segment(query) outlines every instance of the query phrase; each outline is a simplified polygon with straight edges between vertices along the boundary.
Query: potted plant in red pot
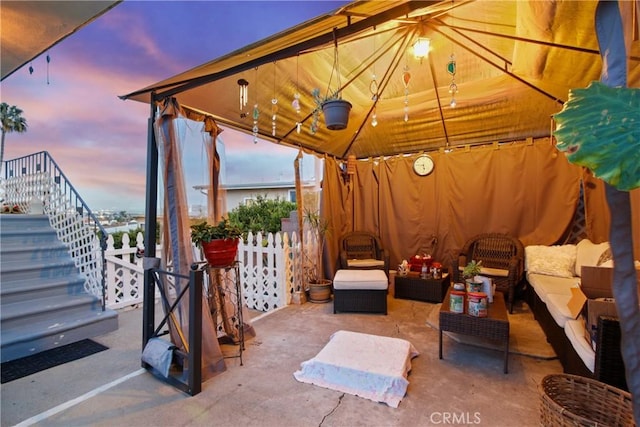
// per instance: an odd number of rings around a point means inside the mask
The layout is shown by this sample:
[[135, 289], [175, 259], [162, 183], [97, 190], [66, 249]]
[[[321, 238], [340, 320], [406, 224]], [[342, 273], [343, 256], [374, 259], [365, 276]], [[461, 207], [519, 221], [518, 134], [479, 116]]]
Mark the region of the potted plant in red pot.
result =
[[236, 224], [232, 223], [224, 217], [219, 223], [215, 225], [209, 224], [205, 221], [191, 226], [191, 240], [202, 249], [205, 258], [211, 267], [222, 267], [227, 266], [233, 263], [236, 257], [239, 240], [242, 234], [242, 230]]

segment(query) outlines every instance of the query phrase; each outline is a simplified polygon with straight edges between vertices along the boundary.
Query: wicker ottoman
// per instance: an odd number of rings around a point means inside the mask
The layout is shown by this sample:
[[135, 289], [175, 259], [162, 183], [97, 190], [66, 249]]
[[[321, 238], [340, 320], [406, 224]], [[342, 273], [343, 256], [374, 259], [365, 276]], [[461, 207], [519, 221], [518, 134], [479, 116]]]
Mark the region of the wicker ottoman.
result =
[[343, 269], [337, 271], [333, 279], [334, 297], [334, 313], [343, 312], [358, 312], [387, 314], [387, 305], [388, 279], [384, 271], [376, 269], [368, 270], [355, 270]]

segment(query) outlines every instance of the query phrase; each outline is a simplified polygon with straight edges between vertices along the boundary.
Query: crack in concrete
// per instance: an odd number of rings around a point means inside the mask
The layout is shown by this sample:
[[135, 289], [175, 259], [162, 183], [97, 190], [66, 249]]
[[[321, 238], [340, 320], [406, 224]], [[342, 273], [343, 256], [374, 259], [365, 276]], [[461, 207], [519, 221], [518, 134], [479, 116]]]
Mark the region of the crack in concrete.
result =
[[338, 402], [334, 408], [327, 414], [324, 416], [319, 425], [319, 427], [322, 426], [325, 420], [336, 411], [341, 404], [341, 402], [345, 395], [345, 393], [342, 393], [339, 397]]

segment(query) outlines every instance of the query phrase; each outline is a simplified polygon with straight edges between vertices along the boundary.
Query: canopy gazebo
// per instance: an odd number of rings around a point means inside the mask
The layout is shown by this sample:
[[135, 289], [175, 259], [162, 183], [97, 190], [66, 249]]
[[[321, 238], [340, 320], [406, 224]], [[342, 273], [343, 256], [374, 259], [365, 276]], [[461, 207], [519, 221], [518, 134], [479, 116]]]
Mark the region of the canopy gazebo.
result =
[[[442, 1], [356, 2], [170, 78], [121, 97], [152, 104], [171, 97], [193, 115], [214, 118], [215, 123], [320, 156], [325, 160], [323, 212], [331, 218], [336, 235], [357, 229], [376, 232], [391, 252], [391, 265], [418, 252], [435, 233], [440, 242], [435, 256], [446, 262], [468, 237], [480, 232], [508, 232], [528, 244], [551, 244], [569, 239], [576, 214], [587, 216], [580, 233], [596, 241], [607, 240], [609, 219], [602, 182], [570, 163], [554, 148], [552, 115], [558, 113], [572, 88], [584, 87], [600, 77], [601, 64], [594, 24], [596, 2]], [[315, 106], [311, 93], [317, 88], [321, 96], [337, 91], [354, 106], [345, 130], [331, 131], [322, 122], [316, 132], [310, 130]], [[629, 87], [640, 84], [640, 42], [635, 31], [629, 57]], [[436, 163], [434, 173], [422, 178], [411, 171], [414, 159], [425, 152]], [[413, 48], [418, 39], [429, 39], [429, 55], [416, 59]], [[336, 263], [338, 235], [328, 245], [331, 262]], [[246, 105], [239, 101], [241, 80], [249, 84]], [[355, 174], [345, 173], [348, 157], [355, 156]], [[635, 252], [640, 255], [640, 227], [635, 227]], [[640, 209], [640, 195], [632, 191], [633, 207]], [[152, 155], [149, 179], [156, 177]], [[299, 93], [300, 113], [292, 102]], [[156, 200], [151, 187], [151, 205]], [[277, 111], [271, 107], [277, 99]], [[254, 124], [254, 106], [258, 114]]]

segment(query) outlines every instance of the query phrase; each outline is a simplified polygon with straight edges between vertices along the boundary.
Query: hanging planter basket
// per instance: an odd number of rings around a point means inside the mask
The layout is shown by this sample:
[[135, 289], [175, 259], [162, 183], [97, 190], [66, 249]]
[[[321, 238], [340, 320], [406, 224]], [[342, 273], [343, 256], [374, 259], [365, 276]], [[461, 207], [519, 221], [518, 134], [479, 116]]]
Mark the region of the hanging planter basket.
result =
[[238, 238], [228, 238], [226, 239], [216, 239], [208, 242], [202, 241], [201, 243], [205, 258], [211, 267], [224, 267], [232, 264], [235, 260], [237, 252], [239, 240]]
[[333, 100], [329, 100], [322, 103], [322, 108], [325, 120], [326, 127], [330, 130], [342, 130], [346, 128], [348, 123], [349, 115], [352, 105], [350, 102], [342, 99], [337, 99]]

